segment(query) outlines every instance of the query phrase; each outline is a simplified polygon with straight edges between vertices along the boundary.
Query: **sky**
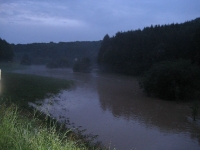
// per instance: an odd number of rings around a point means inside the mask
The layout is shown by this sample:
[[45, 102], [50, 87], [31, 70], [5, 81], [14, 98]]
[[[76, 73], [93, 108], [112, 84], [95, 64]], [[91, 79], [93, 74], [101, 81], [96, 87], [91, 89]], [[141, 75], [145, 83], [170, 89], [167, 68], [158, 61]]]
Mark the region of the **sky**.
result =
[[36, 43], [61, 42], [84, 41], [95, 41], [102, 40], [107, 33], [111, 37], [115, 35], [118, 32], [123, 32], [133, 30], [142, 29], [148, 26], [160, 24], [182, 23], [200, 17], [200, 0], [0, 0], [0, 38], [5, 40], [10, 43], [19, 44]]

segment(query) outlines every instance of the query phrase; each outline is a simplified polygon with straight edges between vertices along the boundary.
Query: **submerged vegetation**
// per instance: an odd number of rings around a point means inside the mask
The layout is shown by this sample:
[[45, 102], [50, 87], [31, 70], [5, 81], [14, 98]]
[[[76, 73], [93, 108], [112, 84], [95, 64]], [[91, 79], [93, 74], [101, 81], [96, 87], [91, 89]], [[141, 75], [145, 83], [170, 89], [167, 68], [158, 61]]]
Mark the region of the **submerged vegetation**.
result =
[[89, 58], [83, 58], [81, 59], [76, 61], [76, 62], [73, 67], [73, 71], [76, 72], [83, 72], [87, 73], [91, 72], [91, 62]]
[[183, 60], [178, 60], [180, 61], [168, 62], [168, 61], [156, 64], [149, 70], [147, 71], [141, 81], [141, 86], [145, 91], [147, 94], [153, 96], [158, 97], [162, 99], [169, 100], [178, 100], [192, 101], [195, 99], [200, 99], [200, 67], [196, 65], [191, 64], [189, 61]]

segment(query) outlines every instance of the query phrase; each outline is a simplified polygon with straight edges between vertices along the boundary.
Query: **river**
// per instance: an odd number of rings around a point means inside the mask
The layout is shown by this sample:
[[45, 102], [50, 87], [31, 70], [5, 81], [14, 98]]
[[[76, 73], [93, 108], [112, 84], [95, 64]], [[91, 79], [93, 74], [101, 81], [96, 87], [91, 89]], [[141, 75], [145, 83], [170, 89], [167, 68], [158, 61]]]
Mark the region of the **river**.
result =
[[38, 66], [33, 66], [24, 70], [14, 71], [18, 73], [28, 73], [38, 75], [49, 76], [59, 78], [67, 79], [75, 81], [75, 86], [68, 90], [63, 90], [57, 95], [49, 99], [42, 100], [40, 108], [44, 111], [46, 111], [54, 117], [61, 121], [64, 120], [69, 120], [72, 128], [78, 127], [82, 129], [86, 129], [85, 133], [90, 133], [98, 136], [96, 140], [100, 141], [107, 147], [114, 147], [118, 150], [129, 150], [133, 149], [138, 150], [200, 150], [200, 117], [195, 122], [192, 120], [191, 111], [189, 107], [192, 104], [186, 103], [166, 101], [147, 97], [141, 90], [137, 81], [134, 77], [112, 74], [94, 72], [89, 74], [83, 73], [75, 73], [70, 69], [47, 69], [43, 66], [37, 67]]

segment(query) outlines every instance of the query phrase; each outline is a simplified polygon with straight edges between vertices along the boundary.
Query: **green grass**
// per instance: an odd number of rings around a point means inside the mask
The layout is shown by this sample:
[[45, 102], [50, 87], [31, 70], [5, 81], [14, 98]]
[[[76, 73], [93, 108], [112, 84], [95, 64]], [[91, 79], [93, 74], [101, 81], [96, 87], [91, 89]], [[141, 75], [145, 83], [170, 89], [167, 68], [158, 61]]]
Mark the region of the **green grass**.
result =
[[73, 83], [72, 81], [68, 81], [63, 79], [59, 79], [47, 77], [38, 76], [32, 75], [20, 74], [8, 72], [2, 72], [1, 89], [1, 93], [0, 98], [8, 98], [13, 102], [19, 105], [20, 106], [27, 106], [29, 101], [30, 102], [34, 102], [38, 99], [42, 99], [46, 97], [48, 93], [55, 94], [60, 93], [58, 92], [62, 89], [68, 89]]
[[3, 150], [77, 150], [81, 149], [82, 150], [87, 149], [83, 146], [85, 145], [77, 144], [77, 142], [68, 140], [67, 133], [67, 132], [63, 133], [59, 132], [56, 131], [56, 126], [55, 124], [49, 127], [40, 122], [37, 118], [33, 117], [31, 119], [27, 117], [29, 116], [20, 115], [16, 106], [12, 105], [8, 107], [4, 104], [0, 104], [0, 149]]

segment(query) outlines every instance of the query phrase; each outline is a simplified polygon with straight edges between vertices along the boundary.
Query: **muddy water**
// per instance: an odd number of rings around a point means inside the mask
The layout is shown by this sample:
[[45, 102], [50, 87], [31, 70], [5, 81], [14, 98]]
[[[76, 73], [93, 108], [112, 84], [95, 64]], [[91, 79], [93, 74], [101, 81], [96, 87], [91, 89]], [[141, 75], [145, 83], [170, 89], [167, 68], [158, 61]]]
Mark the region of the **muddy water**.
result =
[[71, 127], [78, 127], [83, 129], [87, 129], [86, 133], [91, 133], [98, 136], [97, 140], [102, 141], [104, 145], [114, 147], [118, 149], [125, 150], [135, 149], [140, 150], [200, 150], [200, 118], [198, 118], [196, 122], [192, 122], [191, 111], [189, 107], [190, 104], [184, 103], [170, 102], [152, 98], [149, 98], [144, 95], [140, 89], [137, 81], [135, 78], [119, 75], [95, 73], [88, 74], [80, 73], [74, 73], [70, 70], [52, 69], [54, 70], [45, 69], [45, 67], [34, 67], [34, 66], [26, 70], [16, 71], [19, 73], [28, 73], [67, 79], [75, 80], [76, 86], [69, 90], [64, 90], [56, 96], [50, 99], [43, 100], [41, 109], [59, 120], [70, 120], [71, 124]]

